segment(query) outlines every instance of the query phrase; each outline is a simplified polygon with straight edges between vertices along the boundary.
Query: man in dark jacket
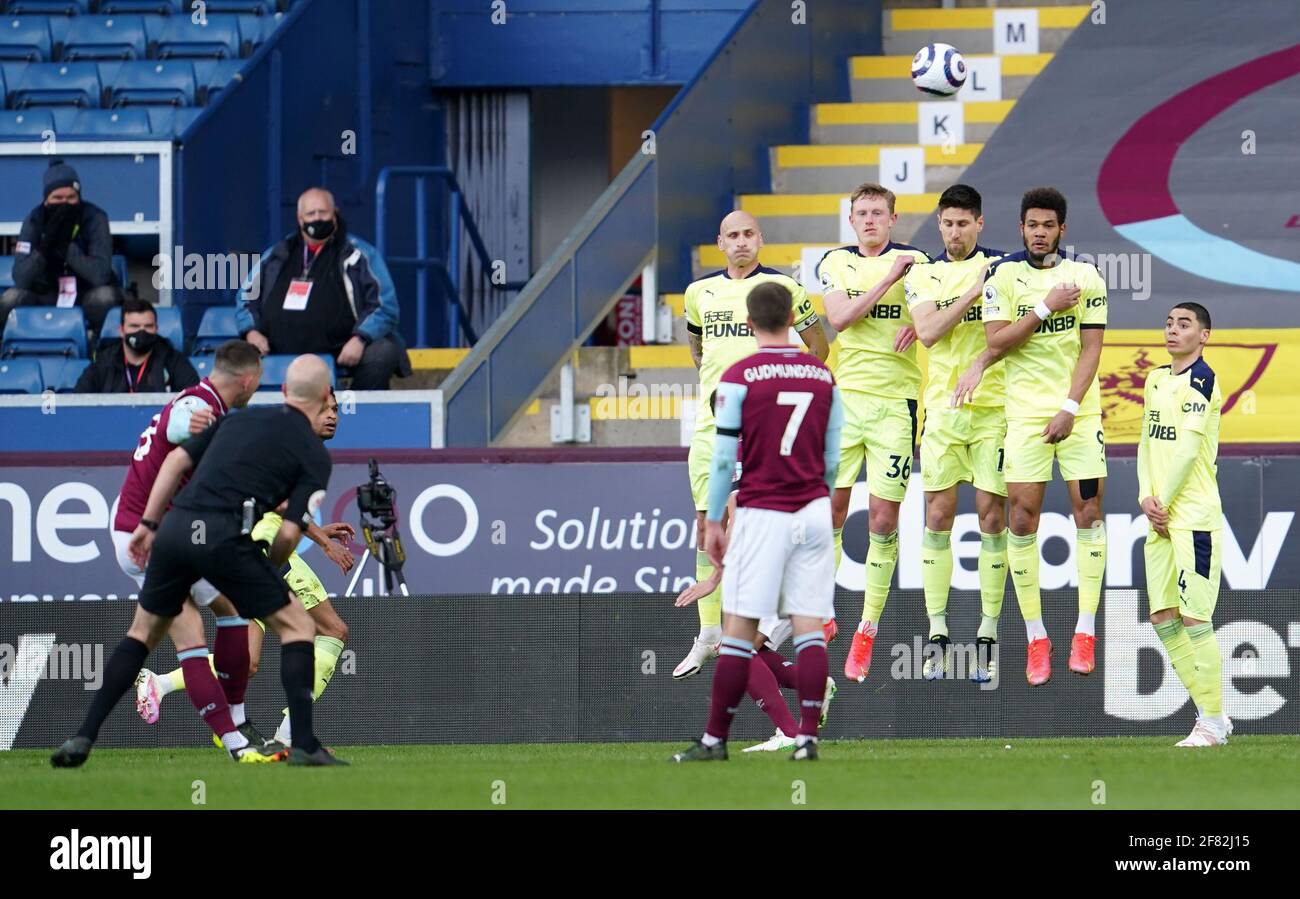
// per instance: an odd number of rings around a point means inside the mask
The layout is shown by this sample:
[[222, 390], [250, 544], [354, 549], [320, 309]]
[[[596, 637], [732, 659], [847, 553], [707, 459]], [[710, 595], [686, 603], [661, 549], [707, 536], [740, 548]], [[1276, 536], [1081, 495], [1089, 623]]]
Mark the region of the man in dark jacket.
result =
[[350, 235], [329, 191], [312, 187], [298, 199], [298, 230], [262, 254], [260, 266], [237, 296], [237, 324], [241, 335], [265, 354], [323, 353], [333, 356], [340, 367], [351, 369], [353, 389], [361, 390], [387, 389], [393, 374], [409, 375], [411, 370], [404, 343], [397, 329], [399, 313], [395, 290], [383, 260], [371, 245]]
[[90, 330], [97, 334], [109, 309], [121, 303], [123, 296], [112, 268], [112, 242], [107, 214], [97, 206], [82, 200], [79, 177], [73, 167], [56, 159], [45, 172], [43, 180], [44, 202], [29, 213], [22, 224], [16, 245], [13, 272], [14, 285], [0, 297], [0, 326], [7, 321], [10, 310], [18, 306], [81, 306]]
[[200, 378], [184, 354], [158, 333], [156, 312], [148, 301], [131, 297], [123, 305], [121, 341], [101, 348], [94, 363], [83, 371], [75, 387], [77, 393], [138, 393], [179, 391], [198, 383]]

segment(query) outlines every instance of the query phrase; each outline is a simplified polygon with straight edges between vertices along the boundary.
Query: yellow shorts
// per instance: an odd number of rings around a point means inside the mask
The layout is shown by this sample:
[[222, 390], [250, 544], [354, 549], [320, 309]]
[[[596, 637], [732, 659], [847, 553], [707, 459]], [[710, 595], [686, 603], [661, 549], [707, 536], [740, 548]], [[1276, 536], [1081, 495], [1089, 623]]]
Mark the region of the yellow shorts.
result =
[[1007, 494], [1003, 473], [1005, 440], [1007, 428], [1003, 407], [966, 406], [956, 409], [931, 410], [927, 408], [920, 453], [924, 489], [928, 492], [943, 491], [961, 482], [972, 483], [977, 489], [1002, 496]]
[[835, 484], [836, 488], [849, 488], [856, 482], [865, 460], [869, 493], [878, 498], [898, 502], [904, 499], [911, 470], [917, 430], [917, 400], [882, 397], [853, 390], [842, 390], [841, 394], [844, 413], [844, 423], [841, 440], [841, 456]]
[[[308, 611], [328, 598], [325, 588], [310, 566], [296, 552], [292, 552], [288, 560], [288, 571], [283, 577]], [[254, 542], [262, 543], [269, 548], [275, 537], [280, 525], [278, 517], [264, 517], [253, 528], [251, 535]]]
[[1195, 531], [1170, 528], [1168, 538], [1161, 537], [1153, 530], [1148, 532], [1144, 549], [1147, 589], [1151, 613], [1177, 607], [1183, 616], [1203, 621], [1211, 621], [1216, 606], [1220, 583], [1222, 531]]
[[1014, 419], [1008, 417], [1005, 445], [1004, 477], [1007, 483], [1031, 483], [1052, 481], [1052, 459], [1057, 461], [1062, 479], [1068, 481], [1105, 478], [1107, 474], [1105, 438], [1100, 415], [1077, 416], [1070, 436], [1056, 445], [1045, 443], [1042, 433], [1052, 419], [1048, 417]]

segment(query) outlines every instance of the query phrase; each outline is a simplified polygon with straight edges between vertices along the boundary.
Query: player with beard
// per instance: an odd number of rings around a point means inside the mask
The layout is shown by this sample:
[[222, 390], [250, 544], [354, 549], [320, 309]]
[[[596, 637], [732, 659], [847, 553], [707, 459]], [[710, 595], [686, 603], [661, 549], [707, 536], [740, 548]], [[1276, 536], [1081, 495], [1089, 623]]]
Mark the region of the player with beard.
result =
[[983, 320], [988, 347], [959, 379], [951, 402], [958, 407], [972, 396], [988, 363], [1001, 359], [1005, 370], [1007, 426], [1004, 473], [1010, 506], [1007, 558], [1028, 638], [1026, 680], [1034, 686], [1050, 680], [1052, 647], [1042, 620], [1039, 580], [1040, 561], [1037, 534], [1044, 494], [1055, 459], [1067, 486], [1077, 530], [1078, 616], [1069, 658], [1069, 669], [1085, 676], [1095, 668], [1095, 620], [1107, 558], [1102, 502], [1107, 467], [1097, 374], [1107, 317], [1106, 286], [1096, 267], [1068, 257], [1058, 249], [1066, 231], [1066, 198], [1054, 188], [1033, 188], [1022, 196], [1020, 228], [1026, 251], [1007, 256], [993, 265], [984, 285]]

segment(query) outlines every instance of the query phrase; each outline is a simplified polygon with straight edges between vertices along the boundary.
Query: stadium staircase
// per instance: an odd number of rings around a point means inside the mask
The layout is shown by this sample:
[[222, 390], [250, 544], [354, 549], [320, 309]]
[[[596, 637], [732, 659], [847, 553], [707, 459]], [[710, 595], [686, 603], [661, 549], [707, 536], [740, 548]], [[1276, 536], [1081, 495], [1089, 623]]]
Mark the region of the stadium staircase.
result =
[[[916, 147], [919, 94], [910, 81], [910, 60], [916, 49], [937, 40], [955, 45], [971, 58], [992, 54], [994, 9], [982, 5], [943, 9], [934, 3], [903, 8], [886, 2], [883, 31], [884, 55], [849, 58], [852, 103], [816, 103], [809, 112], [808, 144], [770, 146], [771, 193], [737, 195], [734, 205], [759, 217], [767, 243], [760, 257], [763, 263], [797, 275], [803, 247], [839, 245], [840, 202], [857, 182], [875, 180], [881, 146]], [[574, 354], [574, 395], [590, 409], [592, 446], [683, 446], [688, 444], [698, 379], [687, 347], [681, 294], [663, 294], [660, 300], [672, 310], [672, 343], [623, 347], [584, 347]], [[1019, 97], [1091, 8], [1077, 3], [1011, 2], [998, 8], [1039, 8], [1039, 54], [1002, 56], [1002, 101], [965, 104], [965, 142], [948, 154], [939, 146], [926, 147], [926, 193], [899, 196], [895, 240], [907, 243], [930, 220], [941, 190], [958, 181]], [[552, 374], [525, 412], [496, 443], [503, 446], [551, 446], [551, 410], [559, 404], [560, 377]], [[712, 242], [692, 249], [692, 269], [695, 276], [724, 267], [725, 259]], [[455, 365], [466, 350], [425, 351], [440, 364]], [[937, 238], [933, 232], [918, 240], [923, 249], [931, 249]], [[819, 294], [812, 295], [818, 313], [824, 313]]]

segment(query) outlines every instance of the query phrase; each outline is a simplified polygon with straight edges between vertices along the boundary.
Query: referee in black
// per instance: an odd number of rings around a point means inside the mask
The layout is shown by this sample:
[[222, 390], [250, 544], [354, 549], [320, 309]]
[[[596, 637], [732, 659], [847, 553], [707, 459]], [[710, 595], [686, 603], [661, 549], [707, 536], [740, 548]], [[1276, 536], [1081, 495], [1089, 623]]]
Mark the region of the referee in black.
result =
[[[329, 370], [317, 356], [303, 355], [294, 360], [286, 374], [283, 406], [254, 408], [226, 416], [169, 454], [154, 484], [141, 524], [133, 534], [128, 552], [147, 570], [133, 624], [106, 664], [103, 682], [79, 731], [50, 757], [55, 767], [78, 767], [86, 761], [103, 722], [134, 681], [146, 658], [162, 639], [197, 579], [205, 578], [231, 600], [242, 618], [260, 618], [279, 635], [282, 643], [281, 671], [294, 739], [288, 761], [300, 765], [346, 765], [321, 745], [311, 726], [315, 626], [279, 573], [324, 497], [332, 465], [322, 441], [331, 390]], [[283, 523], [267, 555], [249, 536], [254, 523], [284, 503]], [[192, 468], [194, 476], [176, 496], [177, 485]]]

